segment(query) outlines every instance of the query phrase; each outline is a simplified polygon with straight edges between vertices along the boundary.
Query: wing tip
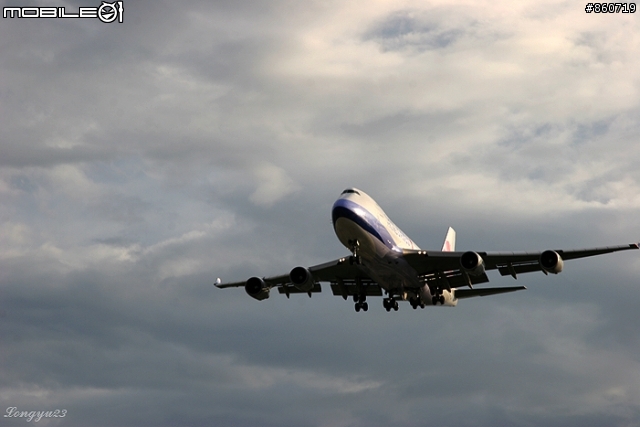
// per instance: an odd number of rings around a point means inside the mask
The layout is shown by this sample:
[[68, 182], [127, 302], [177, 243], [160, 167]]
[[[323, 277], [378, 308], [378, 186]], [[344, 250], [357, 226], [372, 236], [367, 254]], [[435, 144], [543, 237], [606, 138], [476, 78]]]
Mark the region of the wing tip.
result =
[[221, 287], [222, 282], [220, 278], [217, 278], [214, 283], [214, 286], [218, 288], [222, 288]]

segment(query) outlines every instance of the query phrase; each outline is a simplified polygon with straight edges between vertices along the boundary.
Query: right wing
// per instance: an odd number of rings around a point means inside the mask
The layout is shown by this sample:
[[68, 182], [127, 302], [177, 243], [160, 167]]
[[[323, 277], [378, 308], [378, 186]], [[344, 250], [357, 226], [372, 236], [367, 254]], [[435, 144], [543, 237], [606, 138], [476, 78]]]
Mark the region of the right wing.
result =
[[[341, 295], [345, 300], [348, 296], [355, 295], [382, 296], [382, 290], [379, 285], [357, 267], [357, 265], [351, 264], [348, 257], [345, 257], [307, 268], [313, 277], [314, 284], [312, 288], [307, 291], [300, 290], [291, 283], [290, 274], [261, 278], [268, 290], [277, 287], [280, 294], [284, 294], [288, 297], [290, 294], [299, 293], [308, 293], [309, 295], [322, 291], [319, 282], [329, 282], [334, 295]], [[218, 288], [241, 287], [247, 286], [247, 281], [227, 283], [222, 283], [219, 279], [213, 284]]]
[[[313, 275], [316, 282], [331, 282], [341, 279], [345, 280], [368, 279], [357, 266], [349, 263], [349, 258], [341, 258], [336, 260], [310, 267], [308, 269]], [[290, 284], [291, 282], [289, 273], [277, 276], [267, 277], [261, 279], [266, 283], [272, 287]], [[247, 281], [227, 283], [221, 283], [219, 279], [213, 284], [219, 288], [240, 287], [245, 285]]]

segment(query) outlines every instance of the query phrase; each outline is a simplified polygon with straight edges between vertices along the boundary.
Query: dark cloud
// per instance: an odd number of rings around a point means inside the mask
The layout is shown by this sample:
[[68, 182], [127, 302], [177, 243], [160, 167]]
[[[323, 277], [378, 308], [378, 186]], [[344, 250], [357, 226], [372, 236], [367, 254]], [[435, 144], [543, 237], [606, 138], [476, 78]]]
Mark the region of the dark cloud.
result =
[[391, 14], [373, 26], [363, 37], [366, 41], [371, 40], [377, 42], [385, 51], [396, 50], [401, 50], [409, 48], [419, 51], [435, 49], [445, 49], [454, 43], [469, 30], [468, 25], [462, 28], [448, 28], [444, 26], [442, 21], [434, 17], [432, 13], [425, 14], [421, 11], [399, 11]]
[[[217, 276], [229, 281], [283, 273], [295, 266], [316, 264], [346, 254], [333, 234], [329, 209], [342, 189], [356, 185], [371, 194], [402, 229], [424, 248], [439, 249], [449, 224], [457, 229], [459, 250], [532, 250], [596, 246], [637, 241], [638, 157], [637, 37], [630, 17], [618, 16], [616, 27], [569, 8], [542, 11], [508, 5], [411, 8], [404, 5], [268, 2], [125, 2], [124, 24], [106, 24], [90, 20], [5, 19], [0, 27], [0, 317], [0, 393], [5, 406], [27, 410], [67, 409], [65, 419], [38, 421], [44, 425], [150, 426], [191, 425], [295, 426], [470, 425], [632, 425], [639, 417], [638, 263], [636, 252], [568, 262], [561, 276], [522, 275], [516, 283], [527, 286], [527, 292], [464, 301], [454, 309], [383, 311], [381, 301], [370, 301], [370, 312], [355, 314], [352, 302], [331, 295], [327, 285], [319, 295], [272, 296], [262, 303], [249, 298], [242, 289], [220, 291], [211, 285]], [[497, 287], [514, 281], [496, 274], [489, 277]], [[5, 426], [24, 425], [25, 419], [2, 418]], [[89, 4], [65, 2], [71, 8]]]

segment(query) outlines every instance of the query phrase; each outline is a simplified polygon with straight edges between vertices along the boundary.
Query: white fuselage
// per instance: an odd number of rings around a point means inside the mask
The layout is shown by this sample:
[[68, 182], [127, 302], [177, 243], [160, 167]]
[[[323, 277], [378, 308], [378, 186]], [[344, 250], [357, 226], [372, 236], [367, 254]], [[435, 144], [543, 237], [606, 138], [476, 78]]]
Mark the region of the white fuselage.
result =
[[[421, 282], [416, 272], [406, 261], [402, 255], [405, 250], [419, 250], [418, 245], [396, 226], [373, 199], [361, 190], [352, 188], [344, 191], [334, 204], [332, 210], [332, 218], [335, 232], [341, 243], [353, 253], [357, 253], [361, 260], [359, 267], [382, 287], [391, 296], [396, 295], [403, 299], [413, 296], [420, 296], [426, 304], [430, 304], [431, 298], [431, 293], [428, 286]], [[445, 292], [446, 305], [455, 305], [450, 292]]]

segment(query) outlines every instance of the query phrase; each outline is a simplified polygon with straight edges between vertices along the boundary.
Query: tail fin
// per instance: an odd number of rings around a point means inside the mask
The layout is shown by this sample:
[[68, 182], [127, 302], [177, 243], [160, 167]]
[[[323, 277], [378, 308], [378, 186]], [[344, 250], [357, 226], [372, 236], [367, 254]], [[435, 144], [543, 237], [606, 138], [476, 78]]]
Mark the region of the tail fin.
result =
[[448, 231], [446, 235], [444, 243], [442, 249], [443, 252], [446, 252], [455, 251], [456, 237], [456, 233], [454, 229], [450, 227], [449, 227]]

